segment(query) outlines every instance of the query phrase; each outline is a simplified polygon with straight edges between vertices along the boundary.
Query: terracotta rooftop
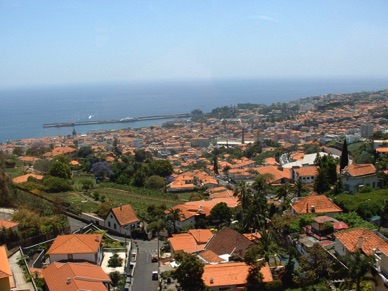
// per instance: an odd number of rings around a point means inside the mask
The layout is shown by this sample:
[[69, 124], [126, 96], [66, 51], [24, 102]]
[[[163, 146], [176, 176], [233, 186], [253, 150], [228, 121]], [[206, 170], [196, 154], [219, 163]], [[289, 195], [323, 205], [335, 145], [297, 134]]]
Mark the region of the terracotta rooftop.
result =
[[12, 272], [9, 264], [7, 255], [6, 248], [5, 246], [0, 246], [0, 279], [10, 277], [12, 276]]
[[18, 183], [23, 183], [27, 182], [29, 177], [32, 177], [42, 181], [43, 177], [42, 175], [30, 174], [24, 174], [26, 175], [19, 176], [12, 179], [12, 182], [15, 183], [20, 184]]
[[57, 236], [53, 243], [47, 252], [47, 254], [65, 254], [96, 253], [98, 250], [102, 241], [103, 234], [69, 234], [67, 235], [61, 235]]
[[388, 153], [388, 147], [384, 147], [382, 148], [378, 148], [377, 147], [376, 152], [381, 153]]
[[104, 291], [108, 290], [103, 283], [110, 283], [111, 281], [108, 275], [104, 272], [102, 268], [98, 266], [88, 264], [66, 263], [62, 263], [54, 262], [47, 267], [42, 271], [45, 281], [49, 290], [58, 291], [76, 291], [83, 290]]
[[11, 228], [19, 225], [19, 223], [11, 221], [5, 220], [0, 219], [0, 230], [4, 228], [9, 229], [7, 228]]
[[314, 207], [315, 211], [315, 213], [325, 213], [342, 212], [342, 209], [330, 200], [327, 196], [323, 195], [318, 195], [314, 193], [310, 194], [310, 195], [303, 198], [292, 205], [293, 210], [297, 213], [300, 214], [312, 213], [312, 207]]
[[[204, 272], [202, 277], [206, 286], [213, 287], [229, 286], [238, 285], [246, 285], [246, 279], [248, 274], [249, 266], [242, 262], [237, 263], [214, 264], [204, 265]], [[263, 276], [263, 282], [269, 282], [274, 281], [268, 264], [264, 265], [260, 271]]]
[[124, 226], [128, 224], [134, 223], [139, 221], [139, 220], [136, 215], [136, 214], [131, 206], [132, 205], [127, 204], [119, 207], [113, 208], [111, 210], [115, 216], [118, 222], [121, 226]]
[[388, 243], [381, 238], [371, 230], [360, 228], [355, 229], [346, 230], [339, 232], [335, 234], [336, 239], [340, 241], [346, 248], [349, 252], [355, 252], [359, 247], [359, 239], [362, 238], [361, 247], [363, 252], [367, 255], [372, 255], [374, 249], [378, 249], [382, 251], [386, 254], [388, 254]]
[[235, 253], [243, 257], [246, 251], [249, 246], [254, 245], [251, 241], [243, 235], [236, 231], [230, 228], [225, 228], [219, 232], [212, 237], [208, 243], [205, 249], [212, 251], [218, 255], [222, 255], [227, 254], [231, 255]]
[[351, 176], [355, 177], [360, 176], [375, 174], [376, 173], [376, 169], [374, 165], [372, 164], [351, 164], [344, 168], [343, 173], [348, 174]]
[[182, 251], [189, 253], [200, 251], [204, 249], [205, 245], [208, 241], [213, 235], [210, 231], [211, 230], [203, 229], [201, 230], [190, 230], [189, 233], [177, 234], [173, 234], [173, 236], [167, 239], [170, 243], [172, 248], [175, 252]]
[[319, 173], [317, 171], [319, 167], [317, 166], [303, 166], [305, 167], [298, 168], [294, 168], [294, 170], [298, 175], [298, 176], [302, 177], [311, 176], [315, 176]]
[[205, 250], [198, 253], [198, 256], [207, 263], [219, 263], [224, 262], [226, 261], [213, 252], [209, 250]]

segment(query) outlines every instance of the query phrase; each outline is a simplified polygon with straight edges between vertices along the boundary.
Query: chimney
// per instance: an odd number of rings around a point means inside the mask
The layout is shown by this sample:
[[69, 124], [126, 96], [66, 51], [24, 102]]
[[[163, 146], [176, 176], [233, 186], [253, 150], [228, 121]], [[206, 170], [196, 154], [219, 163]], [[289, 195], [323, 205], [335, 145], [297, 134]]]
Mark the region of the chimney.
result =
[[311, 213], [315, 213], [315, 206], [313, 204], [311, 207]]
[[71, 277], [67, 277], [66, 279], [66, 283], [68, 286], [71, 282]]
[[211, 276], [210, 280], [210, 284], [213, 284], [214, 282], [214, 280]]
[[363, 237], [359, 237], [358, 240], [358, 244], [357, 246], [361, 251], [363, 242]]
[[309, 213], [309, 205], [310, 204], [306, 203], [306, 213]]
[[99, 237], [97, 235], [95, 238], [96, 243], [97, 242], [99, 242]]
[[122, 205], [120, 205], [120, 211], [122, 211]]

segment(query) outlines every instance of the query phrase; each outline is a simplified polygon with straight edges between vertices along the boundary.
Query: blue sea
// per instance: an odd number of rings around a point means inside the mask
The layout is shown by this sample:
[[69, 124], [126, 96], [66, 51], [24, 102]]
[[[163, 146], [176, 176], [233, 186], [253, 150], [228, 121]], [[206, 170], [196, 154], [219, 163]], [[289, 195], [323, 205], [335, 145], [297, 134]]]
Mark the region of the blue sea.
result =
[[[252, 103], [269, 105], [275, 102], [286, 102], [297, 99], [331, 93], [348, 93], [388, 89], [388, 79], [254, 79], [249, 80], [214, 80], [150, 82], [97, 84], [47, 86], [0, 89], [0, 142], [47, 136], [70, 135], [73, 129], [69, 127], [59, 128], [43, 128], [43, 124], [48, 123], [117, 119], [152, 115], [188, 113], [195, 109], [200, 109], [204, 112], [208, 112], [217, 107], [235, 105], [239, 103]], [[75, 128], [78, 133], [85, 133], [96, 130], [106, 130], [130, 127], [142, 127], [165, 122], [167, 120], [156, 120], [119, 124], [108, 124], [81, 126]]]

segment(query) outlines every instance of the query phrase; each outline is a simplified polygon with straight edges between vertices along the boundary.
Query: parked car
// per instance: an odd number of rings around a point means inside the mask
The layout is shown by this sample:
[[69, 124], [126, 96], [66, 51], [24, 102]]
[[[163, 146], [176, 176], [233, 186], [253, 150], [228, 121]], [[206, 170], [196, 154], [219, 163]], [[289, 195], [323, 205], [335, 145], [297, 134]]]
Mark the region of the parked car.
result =
[[158, 272], [157, 271], [153, 271], [152, 274], [152, 280], [158, 280]]
[[158, 257], [155, 255], [156, 256], [152, 256], [151, 262], [153, 263], [158, 261]]

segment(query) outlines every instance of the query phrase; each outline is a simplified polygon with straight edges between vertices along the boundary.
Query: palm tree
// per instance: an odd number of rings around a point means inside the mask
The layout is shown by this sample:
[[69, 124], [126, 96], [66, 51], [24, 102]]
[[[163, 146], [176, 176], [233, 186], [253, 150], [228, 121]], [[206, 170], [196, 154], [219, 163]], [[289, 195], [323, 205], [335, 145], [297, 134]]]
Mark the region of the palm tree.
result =
[[251, 190], [247, 185], [245, 181], [239, 181], [237, 185], [233, 194], [233, 196], [238, 198], [238, 202], [241, 206], [243, 210], [244, 211], [247, 207], [249, 199], [249, 197], [251, 194]]
[[356, 284], [356, 289], [357, 291], [361, 290], [361, 286], [360, 286], [362, 281], [366, 276], [369, 272], [374, 263], [374, 258], [371, 256], [367, 256], [363, 254], [359, 249], [355, 253], [350, 256], [344, 258], [345, 265], [348, 267], [348, 272], [347, 276], [350, 284]]
[[169, 210], [168, 219], [168, 220], [172, 222], [173, 226], [173, 232], [175, 235], [176, 231], [176, 222], [179, 221], [180, 221], [181, 217], [183, 217], [182, 211], [178, 208], [172, 208]]
[[285, 184], [276, 189], [277, 194], [276, 197], [277, 198], [284, 201], [288, 198], [290, 193], [292, 193], [292, 189], [293, 190], [290, 184], [289, 183], [285, 183]]
[[295, 182], [295, 193], [296, 197], [301, 197], [301, 196], [305, 189], [305, 185], [302, 180], [300, 176]]

